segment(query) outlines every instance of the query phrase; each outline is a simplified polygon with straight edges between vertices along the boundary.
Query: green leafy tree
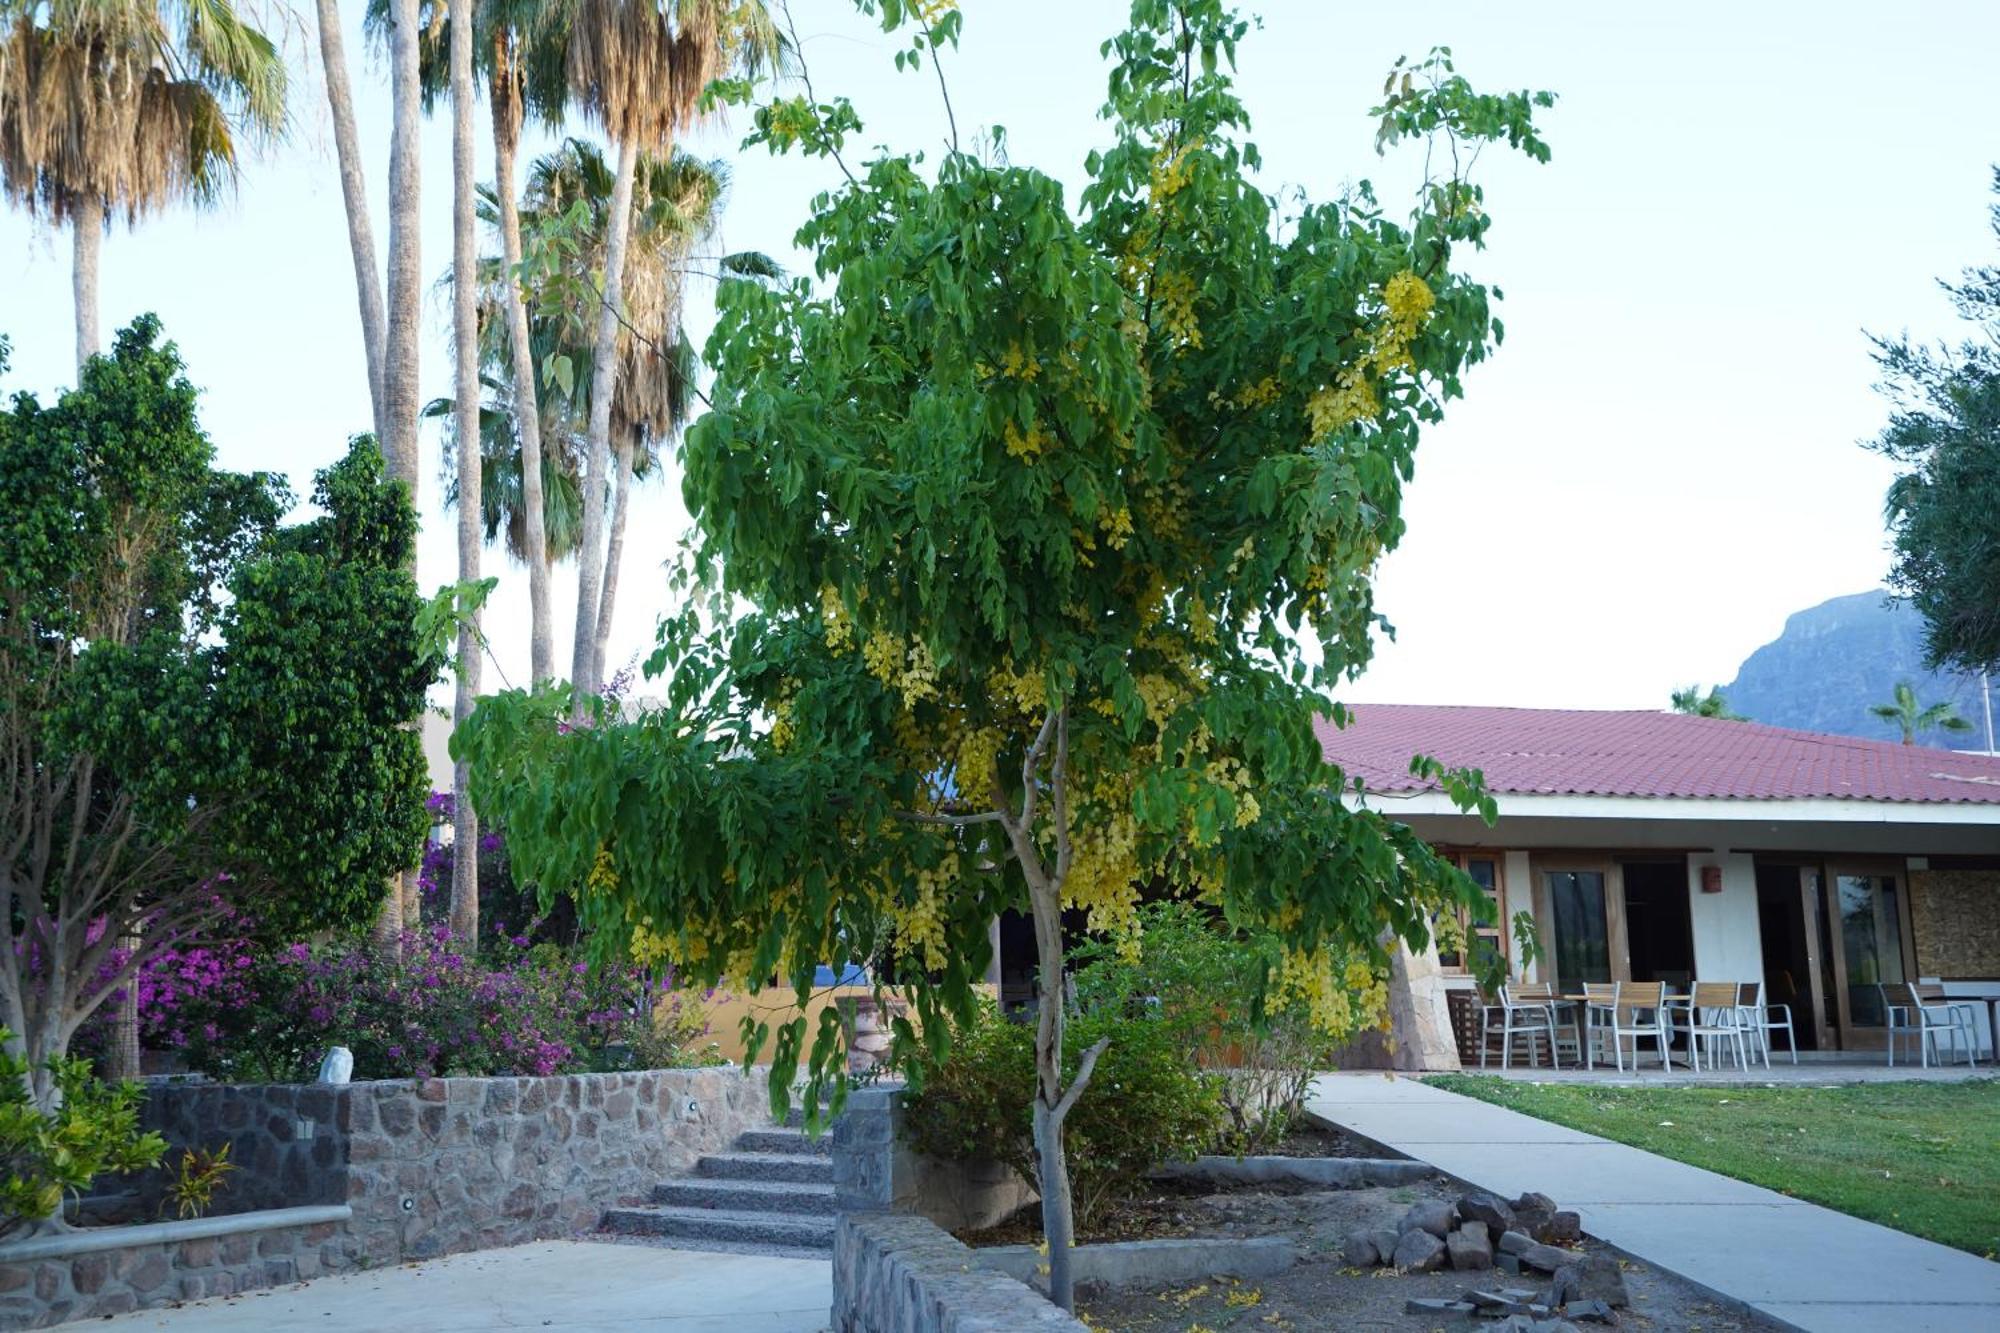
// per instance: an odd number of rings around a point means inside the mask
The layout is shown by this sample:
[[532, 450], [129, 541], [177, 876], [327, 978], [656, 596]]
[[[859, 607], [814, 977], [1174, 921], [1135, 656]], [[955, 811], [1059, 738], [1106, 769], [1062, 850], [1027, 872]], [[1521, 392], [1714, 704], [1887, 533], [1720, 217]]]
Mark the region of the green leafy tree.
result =
[[28, 1093], [34, 1081], [29, 1062], [15, 1052], [14, 1033], [0, 1026], [0, 1240], [20, 1229], [61, 1229], [59, 1215], [66, 1196], [82, 1193], [102, 1173], [127, 1173], [156, 1165], [168, 1145], [158, 1134], [139, 1131], [139, 1107], [144, 1091], [133, 1082], [106, 1083], [93, 1077], [87, 1061], [49, 1056], [40, 1071], [44, 1080], [59, 1091], [53, 1105], [38, 1104]]
[[[952, 149], [935, 164], [883, 154], [816, 202], [799, 235], [826, 284], [725, 282], [710, 344], [714, 406], [686, 435], [684, 495], [700, 531], [694, 569], [717, 596], [667, 621], [650, 668], [665, 677], [663, 706], [628, 724], [601, 708], [565, 728], [565, 690], [489, 699], [454, 743], [472, 758], [474, 797], [507, 826], [516, 872], [542, 886], [572, 887], [598, 941], [674, 962], [691, 981], [811, 988], [815, 963], [861, 962], [908, 989], [929, 1044], [969, 1014], [997, 913], [1029, 909], [1039, 968], [1032, 1123], [1055, 1300], [1070, 1304], [1071, 1208], [1062, 1128], [1113, 1033], [1064, 1062], [1064, 908], [1080, 909], [1094, 930], [1129, 935], [1144, 886], [1178, 887], [1279, 938], [1264, 1005], [1307, 1012], [1329, 1034], [1380, 1021], [1393, 948], [1425, 946], [1433, 914], [1491, 910], [1471, 882], [1324, 761], [1313, 727], [1331, 688], [1369, 660], [1373, 568], [1402, 535], [1401, 492], [1419, 439], [1499, 336], [1488, 289], [1452, 266], [1490, 227], [1480, 188], [1457, 173], [1425, 180], [1408, 222], [1397, 222], [1364, 184], [1330, 203], [1279, 202], [1252, 183], [1258, 157], [1229, 73], [1245, 23], [1215, 0], [1136, 0], [1129, 27], [1108, 42], [1110, 144], [1090, 155], [1079, 210], [1045, 173]], [[1436, 138], [1432, 162], [1467, 164], [1492, 140], [1546, 158], [1531, 116], [1549, 95], [1476, 93], [1442, 53], [1395, 72], [1381, 108], [1382, 141]], [[809, 1117], [845, 1096], [838, 1020], [797, 1020], [770, 1034], [774, 1101], [805, 1059]], [[759, 110], [753, 141], [835, 159], [860, 125], [850, 105], [807, 94]], [[957, 39], [957, 12], [925, 5], [901, 64]], [[1414, 760], [1465, 808], [1492, 809], [1475, 776]]]
[[1697, 684], [1673, 691], [1670, 702], [1671, 711], [1682, 714], [1725, 720], [1748, 721], [1746, 717], [1733, 711], [1719, 687], [1710, 687], [1705, 695]]
[[1907, 681], [1899, 681], [1894, 688], [1891, 702], [1870, 705], [1870, 714], [1898, 727], [1903, 745], [1914, 745], [1919, 737], [1933, 730], [1964, 732], [1972, 729], [1971, 723], [1958, 715], [1951, 701], [1942, 701], [1926, 706], [1920, 702], [1911, 683]]
[[[1968, 268], [1959, 284], [1944, 284], [1961, 318], [1973, 325], [1974, 333], [1957, 346], [1923, 347], [1905, 337], [1873, 339], [1884, 392], [1894, 406], [1889, 423], [1870, 446], [1904, 469], [1891, 485], [1884, 505], [1896, 552], [1890, 581], [1925, 616], [1928, 664], [1972, 672], [2000, 670], [2000, 265]], [[1996, 238], [2000, 238], [2000, 204], [1990, 213]], [[2000, 194], [2000, 168], [1995, 169], [1994, 186]]]
[[0, 746], [11, 758], [0, 778], [0, 872], [11, 907], [0, 942], [0, 1023], [11, 1030], [5, 1049], [27, 1063], [31, 1100], [47, 1110], [61, 1095], [53, 1070], [79, 1025], [174, 936], [243, 905], [278, 928], [297, 931], [361, 925], [373, 916], [382, 877], [415, 864], [426, 829], [426, 773], [418, 736], [402, 724], [419, 711], [442, 654], [419, 651], [416, 623], [423, 606], [406, 571], [417, 526], [406, 492], [384, 482], [381, 455], [366, 436], [318, 478], [314, 499], [323, 516], [280, 529], [290, 498], [275, 478], [216, 470], [178, 354], [149, 315], [118, 335], [113, 353], [87, 362], [80, 386], [47, 408], [25, 393], [0, 418]]

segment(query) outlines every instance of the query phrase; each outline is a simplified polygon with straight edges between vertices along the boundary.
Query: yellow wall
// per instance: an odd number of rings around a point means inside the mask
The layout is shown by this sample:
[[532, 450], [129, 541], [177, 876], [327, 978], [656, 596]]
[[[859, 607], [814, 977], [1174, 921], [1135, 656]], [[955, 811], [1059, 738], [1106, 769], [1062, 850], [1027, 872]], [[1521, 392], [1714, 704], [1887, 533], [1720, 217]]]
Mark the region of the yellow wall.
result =
[[[767, 1023], [773, 1032], [802, 1012], [792, 991], [774, 987], [754, 995], [719, 992], [705, 1004], [710, 1030], [707, 1040], [716, 1043], [722, 1057], [741, 1064], [746, 1052], [741, 1036], [743, 1016], [752, 1014], [757, 1021]], [[821, 1013], [830, 1006], [872, 997], [875, 991], [867, 985], [823, 987], [815, 989], [803, 1010], [807, 1020], [807, 1043], [817, 1032]], [[997, 987], [983, 983], [973, 988], [992, 1001], [997, 1001]], [[760, 1057], [769, 1060], [770, 1044], [768, 1037]], [[913, 1010], [908, 1016], [913, 1024], [919, 1022]], [[884, 994], [893, 998], [897, 993], [891, 989]]]

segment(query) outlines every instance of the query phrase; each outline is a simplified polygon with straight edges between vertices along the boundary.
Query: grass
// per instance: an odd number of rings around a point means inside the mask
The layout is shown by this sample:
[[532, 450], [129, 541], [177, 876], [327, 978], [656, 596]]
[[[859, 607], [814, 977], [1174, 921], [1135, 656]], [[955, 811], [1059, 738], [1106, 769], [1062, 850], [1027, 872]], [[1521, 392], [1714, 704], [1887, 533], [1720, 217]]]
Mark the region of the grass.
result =
[[1437, 1086], [1655, 1153], [1990, 1258], [2000, 1251], [2000, 1081], [1876, 1083], [1835, 1086], [1687, 1086], [1644, 1088], [1532, 1083], [1454, 1074], [1428, 1080]]

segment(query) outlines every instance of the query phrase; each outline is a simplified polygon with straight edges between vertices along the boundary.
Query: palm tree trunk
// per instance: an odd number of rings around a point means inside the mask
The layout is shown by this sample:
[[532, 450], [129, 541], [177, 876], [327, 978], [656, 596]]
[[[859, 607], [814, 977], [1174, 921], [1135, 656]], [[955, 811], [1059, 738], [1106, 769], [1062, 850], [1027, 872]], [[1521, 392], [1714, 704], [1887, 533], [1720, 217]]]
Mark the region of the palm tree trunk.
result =
[[[389, 169], [389, 225], [387, 294], [383, 346], [383, 417], [379, 439], [390, 478], [404, 482], [413, 505], [418, 504], [419, 484], [417, 428], [419, 405], [420, 195], [420, 101], [419, 56], [420, 18], [418, 0], [390, 0], [390, 36], [392, 97], [392, 136]], [[395, 949], [408, 920], [401, 874], [389, 882], [373, 934], [379, 945]]]
[[384, 406], [381, 441], [390, 476], [405, 482], [414, 504], [419, 494], [418, 430], [419, 395], [420, 209], [420, 153], [421, 91], [419, 77], [420, 14], [418, 0], [390, 0], [390, 44], [393, 121], [389, 171], [389, 239], [383, 375]]
[[337, 0], [316, 0], [319, 42], [355, 276], [371, 403], [373, 425], [378, 441], [386, 438], [383, 407], [384, 313], [381, 279], [377, 265], [368, 205], [364, 166], [361, 158]]
[[502, 283], [512, 361], [514, 417], [521, 454], [523, 507], [531, 616], [531, 685], [555, 676], [548, 548], [542, 470], [542, 448], [537, 382], [526, 303], [517, 276], [523, 249], [519, 208], [515, 193], [516, 160], [522, 119], [520, 90], [507, 37], [497, 37], [492, 84], [492, 114], [496, 170], [496, 185], [505, 269]]
[[[111, 1043], [108, 1051], [104, 1076], [111, 1079], [135, 1079], [141, 1076], [141, 1060], [139, 1022], [139, 970], [135, 968], [126, 979], [115, 1008]], [[141, 942], [138, 933], [132, 932], [122, 938], [121, 947], [130, 953], [137, 953]]]
[[[479, 352], [474, 153], [473, 0], [451, 0], [449, 66], [453, 111], [453, 272], [455, 403], [459, 487], [458, 518], [459, 580], [467, 584], [480, 578], [482, 536]], [[478, 864], [479, 822], [469, 795], [470, 763], [461, 759], [454, 764], [454, 854], [449, 917], [452, 934], [476, 948], [480, 914]], [[454, 703], [454, 728], [464, 725], [478, 702], [482, 651], [475, 612], [459, 628]]]
[[79, 377], [86, 362], [101, 350], [98, 303], [99, 259], [104, 230], [105, 208], [103, 200], [94, 194], [86, 194], [77, 201], [71, 221], [74, 242], [73, 273], [76, 337], [76, 354]]
[[603, 273], [604, 287], [592, 349], [593, 363], [583, 515], [579, 545], [579, 587], [572, 661], [573, 715], [581, 717], [599, 684], [592, 674], [596, 650], [596, 622], [601, 590], [604, 551], [606, 470], [610, 461], [610, 426], [612, 399], [615, 387], [623, 271], [631, 220], [631, 207], [637, 156], [637, 141], [629, 135], [619, 144], [619, 157], [607, 226]]
[[596, 619], [592, 675], [600, 687], [606, 676], [606, 659], [620, 572], [634, 473], [638, 428], [634, 425], [626, 431], [619, 444], [608, 540], [603, 573], [602, 592]]

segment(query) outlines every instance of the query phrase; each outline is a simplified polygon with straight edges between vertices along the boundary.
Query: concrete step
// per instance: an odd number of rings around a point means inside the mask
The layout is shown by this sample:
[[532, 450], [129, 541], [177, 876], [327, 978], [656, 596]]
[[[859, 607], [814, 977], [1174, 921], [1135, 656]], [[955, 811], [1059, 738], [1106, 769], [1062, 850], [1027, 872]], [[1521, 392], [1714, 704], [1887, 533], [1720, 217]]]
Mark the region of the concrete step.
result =
[[814, 1184], [786, 1181], [675, 1179], [655, 1185], [652, 1196], [654, 1204], [688, 1208], [812, 1215], [830, 1217], [835, 1213], [835, 1193], [831, 1184]]
[[713, 1179], [783, 1181], [830, 1185], [833, 1181], [832, 1162], [829, 1156], [811, 1153], [732, 1152], [701, 1157], [694, 1172], [698, 1176]]
[[773, 1153], [791, 1155], [809, 1154], [830, 1157], [832, 1148], [831, 1133], [823, 1134], [817, 1138], [810, 1138], [801, 1132], [779, 1129], [746, 1131], [738, 1137], [735, 1147], [737, 1153]]
[[833, 1217], [785, 1215], [765, 1212], [677, 1206], [639, 1206], [608, 1209], [602, 1223], [604, 1231], [623, 1236], [666, 1238], [677, 1241], [705, 1241], [782, 1246], [830, 1253], [834, 1230]]

